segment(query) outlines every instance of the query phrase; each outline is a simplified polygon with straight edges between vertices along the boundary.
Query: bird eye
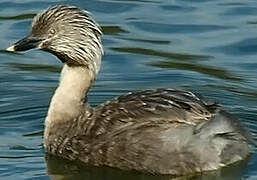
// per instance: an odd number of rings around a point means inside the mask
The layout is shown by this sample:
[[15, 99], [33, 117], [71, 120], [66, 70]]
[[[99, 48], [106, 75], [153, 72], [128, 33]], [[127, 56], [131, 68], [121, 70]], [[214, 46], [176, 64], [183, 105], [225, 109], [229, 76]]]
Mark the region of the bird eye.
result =
[[51, 38], [55, 33], [55, 30], [54, 29], [50, 29], [49, 34]]

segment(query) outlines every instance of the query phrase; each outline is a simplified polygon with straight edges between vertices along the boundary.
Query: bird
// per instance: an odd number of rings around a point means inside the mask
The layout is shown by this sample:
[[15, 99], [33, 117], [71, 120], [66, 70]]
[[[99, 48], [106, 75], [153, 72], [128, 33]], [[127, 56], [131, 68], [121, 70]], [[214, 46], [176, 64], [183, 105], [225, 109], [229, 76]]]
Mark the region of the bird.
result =
[[253, 140], [249, 132], [234, 115], [226, 111], [216, 102], [210, 101], [190, 91], [168, 88], [151, 89], [131, 92], [120, 96], [94, 107], [87, 102], [87, 94], [100, 69], [102, 57], [104, 53], [101, 40], [102, 32], [101, 28], [91, 16], [89, 12], [75, 6], [65, 5], [58, 5], [47, 8], [34, 17], [29, 34], [6, 49], [12, 52], [26, 51], [35, 48], [52, 54], [62, 61], [63, 65], [58, 86], [51, 100], [46, 118], [43, 139], [43, 143], [46, 153], [73, 161], [78, 161], [95, 166], [106, 166], [128, 171], [135, 171], [144, 173], [180, 176], [208, 171], [216, 170], [246, 159], [251, 153], [251, 144]]

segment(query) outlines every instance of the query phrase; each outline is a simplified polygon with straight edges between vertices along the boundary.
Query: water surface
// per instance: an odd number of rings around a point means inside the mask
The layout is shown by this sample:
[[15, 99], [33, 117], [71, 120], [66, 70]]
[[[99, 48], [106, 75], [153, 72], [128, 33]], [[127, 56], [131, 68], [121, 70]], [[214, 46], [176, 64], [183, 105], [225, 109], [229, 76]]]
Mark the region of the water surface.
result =
[[[52, 55], [34, 50], [23, 54], [9, 53], [4, 50], [12, 43], [26, 35], [29, 29], [32, 19], [36, 13], [50, 6], [58, 4], [69, 4], [78, 6], [91, 12], [96, 21], [102, 26], [104, 34], [103, 39], [105, 50], [101, 71], [89, 95], [89, 100], [92, 105], [97, 105], [132, 90], [151, 89], [160, 87], [175, 88], [181, 88], [198, 93], [208, 98], [217, 100], [223, 105], [225, 109], [237, 115], [245, 126], [251, 131], [255, 139], [257, 139], [256, 123], [257, 107], [257, 12], [257, 2], [252, 0], [239, 1], [223, 0], [176, 0], [172, 1], [162, 0], [79, 0], [75, 1], [49, 0], [0, 0], [0, 7], [0, 165], [0, 179], [14, 180], [19, 179], [37, 179], [41, 180], [58, 179], [85, 179], [89, 180], [112, 179], [166, 180], [171, 178], [166, 176], [152, 176], [131, 172], [125, 172], [109, 168], [84, 167], [83, 165], [69, 162], [52, 157], [45, 157], [44, 151], [42, 147], [42, 137], [44, 120], [48, 107], [50, 99], [57, 85], [62, 64]], [[235, 180], [243, 179], [252, 180], [257, 179], [257, 151], [255, 150], [249, 160], [221, 170], [184, 179], [211, 179]]]

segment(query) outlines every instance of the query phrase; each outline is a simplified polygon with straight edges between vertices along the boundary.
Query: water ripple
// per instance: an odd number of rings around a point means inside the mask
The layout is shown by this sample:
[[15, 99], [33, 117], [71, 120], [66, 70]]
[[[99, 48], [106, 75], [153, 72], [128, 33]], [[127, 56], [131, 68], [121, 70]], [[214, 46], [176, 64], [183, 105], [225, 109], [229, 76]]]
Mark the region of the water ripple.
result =
[[143, 48], [139, 48], [135, 47], [136, 48], [128, 47], [122, 47], [116, 48], [118, 47], [113, 47], [112, 50], [119, 52], [131, 53], [136, 54], [145, 55], [161, 57], [175, 60], [188, 61], [198, 61], [207, 60], [213, 57], [210, 56], [201, 55], [185, 54], [175, 53], [163, 52], [155, 50]]
[[28, 156], [4, 156], [0, 155], [0, 159], [21, 159], [28, 158], [39, 157], [41, 156], [26, 155]]
[[137, 28], [146, 32], [163, 33], [179, 33], [183, 34], [190, 33], [202, 33], [214, 31], [223, 30], [227, 30], [233, 28], [232, 26], [211, 25], [191, 24], [165, 24], [149, 22], [130, 22], [129, 24]]
[[161, 62], [156, 62], [148, 63], [148, 65], [161, 68], [174, 69], [184, 70], [197, 72], [203, 74], [211, 76], [216, 78], [233, 81], [242, 81], [242, 79], [238, 76], [229, 72], [226, 70], [219, 67], [214, 67], [205, 65], [195, 64], [183, 63], [179, 62], [163, 61], [159, 61]]
[[38, 110], [48, 108], [45, 106], [29, 106], [31, 107], [26, 106], [26, 107], [15, 109], [9, 110], [5, 111], [7, 110], [3, 111], [0, 111], [0, 114], [6, 114], [16, 112], [14, 113], [21, 112], [22, 112], [30, 110], [36, 110], [37, 111]]
[[257, 38], [251, 38], [247, 39], [244, 39], [240, 41], [226, 45], [219, 46], [213, 47], [206, 49], [206, 50], [214, 52], [221, 52], [225, 54], [236, 55], [250, 55], [257, 54], [257, 50], [256, 52], [257, 46]]
[[20, 20], [31, 19], [37, 14], [31, 13], [27, 13], [29, 14], [22, 14], [14, 16], [0, 16], [0, 20]]
[[225, 15], [234, 16], [250, 15], [257, 15], [257, 8], [255, 7], [243, 6], [245, 7], [235, 7], [229, 10], [225, 13], [224, 13]]
[[5, 63], [12, 68], [19, 69], [17, 70], [24, 71], [39, 71], [44, 72], [59, 73], [61, 71], [61, 67], [57, 66], [50, 65], [36, 64], [30, 64], [14, 63]]
[[164, 5], [159, 7], [162, 8], [164, 10], [173, 11], [177, 11], [181, 13], [182, 12], [190, 12], [197, 9], [197, 8], [190, 6], [186, 6], [172, 5]]
[[140, 42], [153, 44], [166, 45], [170, 44], [171, 42], [172, 41], [165, 40], [161, 40], [147, 39], [134, 38], [120, 37], [119, 39], [131, 41], [136, 42]]
[[38, 150], [43, 148], [35, 148], [27, 147], [20, 145], [15, 145], [17, 146], [13, 146], [8, 149], [13, 150]]
[[103, 33], [106, 35], [117, 35], [121, 33], [127, 33], [129, 32], [123, 29], [119, 26], [102, 26]]

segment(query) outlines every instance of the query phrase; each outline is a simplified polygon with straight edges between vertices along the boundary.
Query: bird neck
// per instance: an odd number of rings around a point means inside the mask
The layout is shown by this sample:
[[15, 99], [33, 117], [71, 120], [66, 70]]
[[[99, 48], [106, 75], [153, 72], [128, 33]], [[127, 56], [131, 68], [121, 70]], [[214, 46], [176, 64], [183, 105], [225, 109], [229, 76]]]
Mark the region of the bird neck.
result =
[[94, 79], [94, 74], [88, 68], [81, 66], [69, 66], [65, 64], [62, 70], [60, 81], [59, 85], [55, 92], [54, 96], [52, 98], [45, 123], [45, 137], [53, 126], [60, 123], [64, 123], [75, 119], [82, 115], [87, 113], [87, 105], [85, 105], [85, 96], [91, 85]]

